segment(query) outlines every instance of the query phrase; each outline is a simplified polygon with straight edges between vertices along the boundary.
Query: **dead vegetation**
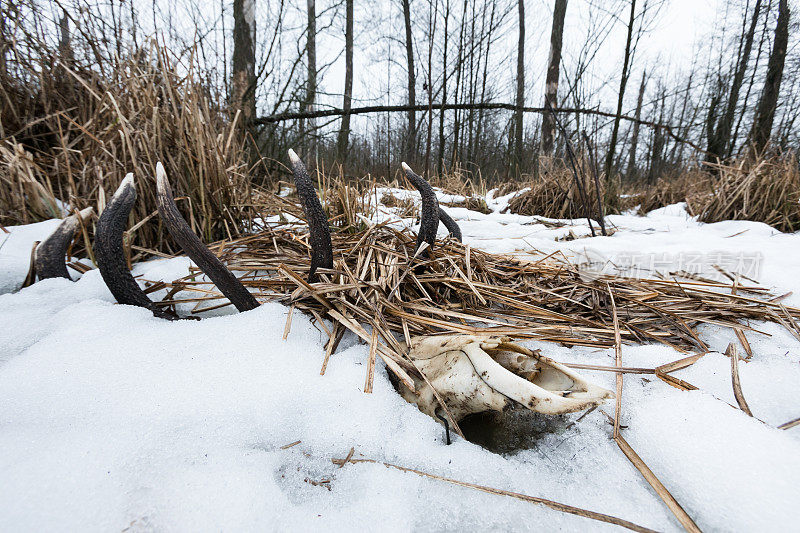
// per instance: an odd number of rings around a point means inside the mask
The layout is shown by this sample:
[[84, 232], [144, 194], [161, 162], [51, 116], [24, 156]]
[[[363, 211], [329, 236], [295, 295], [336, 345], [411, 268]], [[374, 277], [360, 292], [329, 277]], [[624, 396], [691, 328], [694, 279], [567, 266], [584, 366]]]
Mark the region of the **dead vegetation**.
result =
[[[543, 163], [540, 175], [523, 184], [528, 190], [513, 197], [508, 206], [508, 211], [515, 214], [563, 219], [574, 219], [590, 217], [597, 220], [597, 188], [594, 180], [588, 177], [588, 161], [582, 161], [578, 178], [573, 173], [563, 162], [548, 160]], [[604, 180], [599, 179], [601, 199], [605, 195]]]
[[[611, 294], [615, 300], [619, 334], [625, 343], [663, 343], [683, 352], [709, 350], [695, 330], [700, 324], [713, 324], [747, 332], [749, 320], [765, 320], [783, 324], [794, 334], [800, 335], [796, 321], [800, 316], [800, 310], [785, 307], [762, 286], [737, 284], [733, 292], [731, 284], [695, 279], [680, 280], [680, 273], [670, 273], [671, 279], [639, 279], [589, 275], [559, 256], [517, 258], [489, 253], [449, 240], [414, 259], [415, 235], [380, 224], [358, 233], [337, 231], [333, 235], [335, 268], [330, 271], [320, 270], [323, 279], [312, 286], [307, 283], [309, 247], [297, 227], [282, 225], [218, 246], [218, 254], [262, 300], [276, 300], [318, 317], [334, 317], [333, 339], [341, 329], [349, 329], [367, 341], [379, 343], [378, 351], [394, 370], [406, 364], [396, 339], [442, 332], [506, 334], [518, 338], [532, 338], [570, 345], [610, 347], [616, 343]], [[185, 290], [181, 302], [196, 302], [195, 314], [227, 304], [223, 297], [193, 274], [170, 284], [170, 297], [160, 304], [168, 306], [179, 302], [173, 296]], [[371, 327], [380, 335], [374, 342], [364, 327]]]
[[718, 177], [712, 181], [712, 191], [698, 200], [700, 220], [704, 222], [717, 222], [725, 220], [748, 220], [762, 222], [784, 232], [792, 232], [800, 230], [800, 168], [795, 154], [786, 154], [760, 159], [750, 165], [745, 161], [727, 165], [719, 165], [715, 167]]
[[131, 234], [139, 251], [173, 252], [172, 241], [157, 221], [155, 194], [155, 163], [160, 160], [172, 175], [181, 210], [195, 232], [208, 242], [237, 236], [248, 226], [254, 211], [250, 208], [251, 188], [240, 139], [235, 130], [237, 119], [229, 120], [190, 72], [181, 75], [164, 50], [155, 45], [135, 58], [121, 61], [105, 76], [55, 60], [42, 70], [40, 83], [27, 85], [4, 83], [2, 87], [17, 86], [1, 109], [4, 135], [0, 144], [0, 223], [6, 225], [26, 223], [59, 216], [59, 200], [76, 209], [95, 205], [100, 212], [127, 172], [134, 172], [141, 186], [132, 217], [137, 230]]

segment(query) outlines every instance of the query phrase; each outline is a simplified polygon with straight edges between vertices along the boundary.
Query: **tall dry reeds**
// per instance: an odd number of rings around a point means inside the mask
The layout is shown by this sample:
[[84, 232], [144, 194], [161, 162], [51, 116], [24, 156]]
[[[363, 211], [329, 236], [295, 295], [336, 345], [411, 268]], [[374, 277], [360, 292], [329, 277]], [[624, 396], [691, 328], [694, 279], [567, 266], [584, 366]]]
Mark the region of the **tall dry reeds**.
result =
[[704, 201], [699, 212], [701, 222], [716, 222], [724, 220], [749, 220], [763, 222], [783, 232], [792, 232], [800, 230], [800, 169], [795, 153], [775, 155], [752, 162], [744, 160], [732, 165], [716, 165], [718, 176], [713, 182], [713, 191]]
[[176, 65], [162, 48], [154, 43], [134, 58], [119, 61], [103, 76], [72, 63], [55, 60], [46, 65], [31, 65], [27, 86], [7, 77], [3, 81], [3, 93], [14, 96], [14, 101], [4, 104], [2, 116], [4, 136], [0, 143], [0, 224], [27, 223], [59, 215], [57, 199], [76, 209], [92, 205], [100, 212], [126, 173], [133, 172], [137, 180], [138, 200], [131, 215], [133, 250], [171, 252], [175, 249], [156, 215], [155, 162], [162, 161], [170, 177], [181, 211], [196, 233], [208, 242], [239, 235], [253, 215], [246, 159], [236, 127], [236, 117], [232, 121], [194, 77], [191, 65]]
[[643, 215], [651, 211], [676, 203], [687, 202], [687, 210], [690, 214], [695, 215], [710, 195], [713, 186], [711, 177], [709, 173], [697, 167], [693, 167], [672, 175], [663, 176], [657, 179], [655, 183], [635, 183], [629, 184], [623, 189], [624, 193], [620, 199], [620, 206], [621, 210], [637, 209], [638, 213]]
[[[550, 158], [542, 158], [539, 176], [522, 185], [530, 190], [515, 196], [509, 203], [508, 212], [524, 215], [536, 215], [545, 217], [562, 219], [569, 218], [573, 219], [589, 217], [597, 220], [598, 196], [595, 181], [590, 169], [590, 163], [583, 159], [579, 161], [578, 174], [578, 183], [571, 168], [567, 167], [563, 161]], [[605, 180], [599, 177], [597, 181], [601, 188], [599, 196], [603, 199]]]

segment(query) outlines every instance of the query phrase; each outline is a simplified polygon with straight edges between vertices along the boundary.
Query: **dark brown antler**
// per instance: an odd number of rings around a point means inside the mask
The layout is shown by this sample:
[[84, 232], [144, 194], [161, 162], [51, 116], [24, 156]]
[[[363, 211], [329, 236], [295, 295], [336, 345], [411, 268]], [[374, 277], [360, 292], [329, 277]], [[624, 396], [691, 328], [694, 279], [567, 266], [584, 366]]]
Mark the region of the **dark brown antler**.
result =
[[67, 249], [80, 225], [82, 220], [89, 219], [94, 209], [89, 207], [76, 214], [71, 215], [65, 218], [51, 235], [37, 246], [34, 256], [34, 268], [39, 279], [62, 278], [71, 279], [66, 267], [65, 258]]
[[407, 178], [416, 189], [420, 192], [422, 205], [421, 210], [421, 219], [416, 248], [417, 250], [424, 241], [432, 248], [434, 244], [439, 223], [440, 210], [435, 193], [428, 182], [420, 176], [414, 173], [410, 167], [404, 162], [400, 163], [405, 173]]
[[158, 161], [156, 168], [158, 209], [159, 215], [170, 234], [183, 250], [212, 281], [240, 312], [254, 309], [260, 305], [255, 298], [233, 274], [203, 243], [194, 233], [181, 215], [177, 208], [163, 165]]
[[460, 228], [456, 222], [439, 206], [439, 219], [445, 226], [449, 232], [452, 237], [462, 243], [462, 234]]
[[316, 270], [320, 267], [329, 269], [333, 267], [333, 257], [330, 230], [327, 218], [304, 164], [294, 151], [290, 149], [288, 153], [291, 162], [296, 188], [301, 200], [304, 213], [309, 226], [309, 239], [312, 250], [312, 254], [309, 275], [309, 281], [314, 281], [316, 277]]
[[155, 305], [141, 289], [128, 270], [122, 244], [122, 238], [127, 225], [128, 216], [136, 198], [136, 193], [133, 173], [128, 173], [98, 219], [95, 234], [94, 253], [102, 276], [107, 286], [118, 303], [142, 307], [151, 311], [156, 317], [174, 320], [177, 316]]

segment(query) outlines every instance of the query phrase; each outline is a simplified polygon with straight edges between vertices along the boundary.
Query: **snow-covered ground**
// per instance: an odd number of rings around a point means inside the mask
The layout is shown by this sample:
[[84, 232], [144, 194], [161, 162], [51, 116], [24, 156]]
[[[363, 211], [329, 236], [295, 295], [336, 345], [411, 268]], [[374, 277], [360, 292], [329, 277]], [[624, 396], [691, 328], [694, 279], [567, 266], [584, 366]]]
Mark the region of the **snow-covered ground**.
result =
[[[287, 307], [268, 303], [253, 311], [191, 321], [165, 322], [142, 309], [115, 304], [96, 269], [76, 281], [47, 280], [15, 293], [27, 270], [32, 241], [44, 238], [57, 224], [51, 221], [0, 232], [0, 298], [0, 530], [130, 531], [297, 530], [312, 528], [342, 530], [589, 530], [617, 528], [506, 496], [493, 495], [371, 463], [334, 465], [354, 447], [354, 458], [369, 458], [467, 482], [540, 497], [622, 518], [656, 530], [680, 531], [680, 524], [610, 438], [613, 402], [575, 422], [580, 413], [555, 424], [532, 447], [501, 456], [461, 439], [446, 447], [442, 427], [396, 394], [382, 365], [377, 368], [373, 394], [362, 393], [369, 349], [347, 337], [320, 377], [325, 335], [298, 312], [284, 341]], [[625, 375], [622, 403], [623, 435], [703, 530], [800, 530], [800, 426], [785, 431], [774, 427], [800, 416], [800, 342], [774, 324], [754, 324], [768, 335], [747, 334], [755, 355], [740, 365], [742, 388], [757, 421], [734, 407], [729, 358], [714, 352], [674, 375], [700, 388], [684, 393], [649, 375]], [[629, 215], [607, 217], [616, 232], [610, 237], [580, 238], [590, 233], [584, 221], [562, 222], [499, 213], [508, 199], [488, 197], [492, 215], [446, 207], [460, 224], [467, 244], [493, 252], [561, 252], [579, 263], [585, 257], [610, 259], [617, 269], [636, 272], [700, 267], [714, 275], [713, 263], [754, 277], [778, 293], [795, 292], [785, 303], [800, 305], [800, 235], [784, 235], [762, 224], [747, 222], [699, 224], [677, 204], [642, 217]], [[613, 366], [613, 351], [530, 343], [559, 361]], [[624, 346], [623, 365], [651, 368], [685, 356], [663, 345]], [[173, 279], [186, 274], [188, 260], [181, 258], [137, 265], [134, 272], [150, 279]], [[735, 336], [709, 325], [701, 335], [713, 349], [722, 351]], [[613, 374], [583, 370], [583, 375], [613, 391]]]

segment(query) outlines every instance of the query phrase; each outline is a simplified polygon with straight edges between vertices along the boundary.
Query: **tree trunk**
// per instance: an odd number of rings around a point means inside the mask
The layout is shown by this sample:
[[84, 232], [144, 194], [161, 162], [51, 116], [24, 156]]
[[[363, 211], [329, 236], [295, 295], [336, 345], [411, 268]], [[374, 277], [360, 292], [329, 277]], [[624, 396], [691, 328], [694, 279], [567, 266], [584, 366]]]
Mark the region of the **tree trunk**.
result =
[[[624, 98], [624, 94], [629, 74], [628, 67], [630, 56], [633, 26], [634, 24], [636, 0], [631, 0], [630, 14], [628, 23], [626, 45], [622, 73], [620, 83], [617, 106], [616, 116], [614, 120], [605, 167], [605, 177], [608, 182], [612, 179], [612, 168], [618, 135], [620, 119]], [[610, 186], [606, 190], [610, 192]]]
[[[346, 0], [345, 54], [345, 82], [343, 100], [343, 110], [348, 112], [351, 108], [352, 102], [353, 77], [353, 0]], [[350, 130], [350, 114], [343, 115], [337, 143], [337, 151], [340, 162], [343, 166], [346, 164]]]
[[[307, 64], [307, 77], [305, 101], [303, 107], [304, 111], [311, 112], [314, 110], [317, 87], [316, 46], [316, 19], [315, 0], [307, 0], [307, 42], [306, 46]], [[317, 133], [315, 127], [316, 124], [314, 119], [309, 119], [308, 126], [309, 135], [308, 144], [308, 149], [312, 158], [316, 159], [316, 137]]]
[[[639, 130], [640, 126], [639, 122], [634, 122], [633, 126], [627, 172], [628, 181], [634, 178], [636, 170], [636, 156], [639, 134]], [[646, 80], [647, 74], [643, 72], [637, 100], [637, 106], [635, 112], [635, 118], [637, 121], [641, 119], [641, 113], [646, 85]]]
[[756, 0], [751, 24], [747, 33], [744, 37], [744, 43], [732, 82], [725, 111], [721, 116], [713, 135], [709, 142], [705, 161], [714, 161], [722, 158], [729, 153], [730, 139], [734, 116], [745, 72], [748, 64], [761, 4], [761, 0]]
[[[442, 61], [442, 71], [441, 100], [443, 105], [447, 103], [447, 83], [448, 75], [447, 70], [448, 48], [449, 39], [448, 26], [450, 10], [450, 0], [446, 0], [444, 16], [444, 37]], [[445, 167], [444, 161], [445, 145], [445, 133], [444, 129], [445, 125], [445, 111], [443, 108], [439, 114], [439, 136], [437, 165], [441, 174]]]
[[[545, 98], [554, 108], [558, 106], [558, 87], [565, 14], [567, 6], [567, 0], [555, 0], [551, 33], [549, 63], [546, 77]], [[553, 141], [555, 133], [555, 124], [553, 115], [549, 113], [543, 115], [541, 136], [542, 140], [542, 152], [548, 155], [553, 153]]]
[[787, 49], [788, 38], [789, 9], [787, 0], [779, 0], [778, 16], [772, 50], [769, 58], [764, 85], [757, 109], [750, 138], [752, 148], [751, 155], [763, 153], [770, 139], [774, 119], [777, 106]]
[[241, 110], [240, 123], [245, 132], [250, 131], [252, 120], [256, 117], [255, 94], [256, 79], [255, 74], [255, 40], [256, 36], [255, 15], [255, 0], [234, 0], [233, 7], [234, 26], [233, 31], [233, 42], [234, 46], [232, 72], [232, 95], [231, 104], [232, 117], [237, 110]]
[[[438, 17], [438, 10], [439, 0], [429, 0], [429, 10], [428, 30], [429, 34], [428, 51], [428, 70], [426, 88], [428, 101], [427, 124], [427, 135], [425, 155], [425, 176], [430, 176], [430, 161], [432, 146], [433, 118], [433, 111], [432, 107], [433, 103], [433, 56], [434, 42]], [[435, 3], [435, 7], [431, 10], [431, 6]]]
[[518, 0], [519, 26], [519, 32], [517, 58], [516, 89], [516, 104], [517, 108], [515, 113], [514, 160], [514, 173], [518, 177], [521, 173], [523, 154], [523, 117], [524, 97], [524, 56], [525, 34], [524, 5], [524, 0]]
[[59, 22], [60, 29], [59, 50], [61, 60], [67, 63], [71, 63], [73, 58], [73, 53], [69, 28], [69, 21], [65, 12]]
[[[403, 11], [405, 28], [407, 65], [408, 73], [408, 106], [414, 106], [416, 103], [415, 89], [416, 85], [411, 20], [410, 17], [410, 0], [402, 0]], [[413, 108], [408, 113], [408, 125], [406, 145], [406, 153], [405, 157], [408, 162], [413, 165], [415, 160], [416, 136], [416, 116]]]
[[[651, 185], [655, 184], [663, 169], [663, 158], [664, 136], [660, 128], [656, 127], [653, 132], [653, 140], [651, 148], [650, 164], [649, 168], [647, 181]], [[660, 100], [656, 105], [660, 108], [658, 119], [658, 123], [662, 124], [665, 106], [666, 90], [662, 89]]]
[[[459, 34], [459, 40], [456, 70], [456, 84], [454, 94], [456, 101], [460, 101], [463, 89], [462, 82], [463, 78], [464, 54], [464, 44], [465, 22], [468, 4], [467, 0], [465, 0], [463, 4], [460, 23]], [[457, 164], [460, 151], [460, 130], [461, 126], [460, 119], [460, 110], [456, 109], [454, 114], [453, 131], [453, 137], [451, 157], [451, 165]]]
[[[475, 84], [476, 77], [475, 66], [475, 59], [476, 55], [480, 59], [482, 51], [482, 38], [479, 42], [477, 53], [475, 47], [475, 22], [477, 17], [475, 9], [475, 2], [472, 7], [469, 46], [470, 51], [469, 58], [469, 81], [467, 93], [467, 102], [471, 104], [475, 104], [475, 97], [476, 93]], [[466, 130], [467, 142], [467, 147], [465, 155], [465, 162], [472, 161], [473, 148], [474, 120], [474, 109], [470, 109], [467, 115], [467, 126]], [[485, 26], [485, 17], [481, 17], [482, 27]]]
[[[490, 55], [494, 25], [495, 15], [497, 3], [493, 2], [491, 12], [484, 56], [483, 73], [481, 77], [481, 89], [480, 102], [484, 103], [486, 100], [488, 73], [488, 66]], [[484, 120], [484, 110], [479, 108], [478, 115], [476, 137], [475, 143], [477, 150], [480, 145], [482, 137]]]
[[748, 109], [748, 103], [754, 87], [758, 70], [762, 55], [764, 44], [767, 40], [769, 16], [764, 16], [757, 49], [753, 67], [747, 83], [747, 88], [742, 99], [743, 104], [742, 109], [737, 119], [731, 139], [731, 153], [736, 152], [740, 152], [742, 148], [746, 148], [749, 138], [749, 131], [746, 135], [743, 146], [737, 151], [735, 144], [739, 139], [739, 134]]

